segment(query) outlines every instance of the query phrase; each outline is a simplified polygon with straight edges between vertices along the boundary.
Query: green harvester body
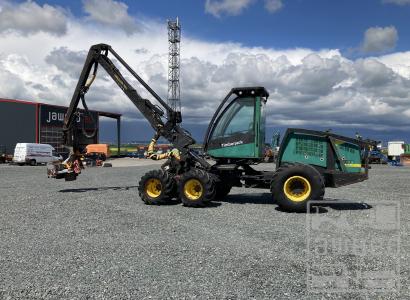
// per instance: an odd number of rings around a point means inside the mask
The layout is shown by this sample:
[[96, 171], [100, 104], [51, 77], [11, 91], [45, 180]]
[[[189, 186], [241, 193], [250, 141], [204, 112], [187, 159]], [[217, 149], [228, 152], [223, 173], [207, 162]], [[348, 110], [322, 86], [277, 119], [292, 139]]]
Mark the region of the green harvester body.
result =
[[[264, 159], [265, 137], [265, 110], [268, 94], [264, 88], [236, 88], [226, 97], [217, 110], [209, 126], [204, 144], [206, 153], [218, 162], [216, 164], [251, 164], [260, 162]], [[326, 186], [337, 187], [362, 181], [368, 178], [368, 170], [366, 158], [366, 144], [360, 140], [334, 134], [330, 132], [317, 131], [297, 128], [289, 128], [283, 137], [276, 164], [276, 168], [288, 163], [299, 163], [313, 166], [321, 173], [325, 180]], [[233, 93], [238, 97], [229, 101]]]

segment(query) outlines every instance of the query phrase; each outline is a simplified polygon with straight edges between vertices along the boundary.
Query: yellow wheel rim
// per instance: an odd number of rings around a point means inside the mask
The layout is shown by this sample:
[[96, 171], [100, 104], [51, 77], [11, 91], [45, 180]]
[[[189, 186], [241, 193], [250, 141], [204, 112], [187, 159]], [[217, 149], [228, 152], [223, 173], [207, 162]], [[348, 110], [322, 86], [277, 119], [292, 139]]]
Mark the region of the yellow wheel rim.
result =
[[296, 202], [300, 202], [304, 201], [310, 196], [311, 192], [311, 186], [308, 180], [305, 178], [301, 176], [292, 176], [286, 180], [283, 189], [286, 196], [286, 197], [292, 201]]
[[145, 190], [148, 196], [152, 198], [156, 198], [159, 197], [162, 191], [162, 185], [160, 180], [155, 178], [152, 178], [148, 180], [145, 186]]
[[196, 179], [190, 179], [184, 183], [184, 193], [186, 197], [190, 200], [195, 201], [199, 199], [200, 199], [203, 194], [203, 187], [200, 181]]

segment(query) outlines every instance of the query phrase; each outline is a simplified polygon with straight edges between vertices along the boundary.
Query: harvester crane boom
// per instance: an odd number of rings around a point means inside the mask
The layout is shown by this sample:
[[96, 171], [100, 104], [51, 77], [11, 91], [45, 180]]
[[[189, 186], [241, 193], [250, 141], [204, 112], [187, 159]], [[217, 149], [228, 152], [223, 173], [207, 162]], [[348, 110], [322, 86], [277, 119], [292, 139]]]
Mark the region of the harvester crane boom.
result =
[[[80, 100], [82, 100], [85, 109], [88, 110], [85, 103], [84, 97], [95, 78], [97, 73], [98, 66], [101, 65], [110, 76], [128, 97], [142, 114], [149, 122], [153, 129], [157, 132], [157, 136], [163, 136], [179, 150], [185, 152], [187, 147], [195, 142], [188, 132], [184, 130], [177, 124], [181, 122], [181, 115], [173, 110], [122, 58], [107, 44], [98, 44], [92, 46], [89, 51], [82, 71], [80, 77], [68, 108], [63, 127], [65, 145], [69, 147], [73, 147], [76, 141], [73, 125], [74, 117]], [[124, 77], [108, 56], [108, 54], [112, 54], [115, 58], [160, 104], [163, 109], [153, 104], [147, 99], [142, 98], [133, 86]], [[164, 109], [166, 112], [166, 118], [164, 115]], [[166, 119], [165, 122], [162, 118]]]

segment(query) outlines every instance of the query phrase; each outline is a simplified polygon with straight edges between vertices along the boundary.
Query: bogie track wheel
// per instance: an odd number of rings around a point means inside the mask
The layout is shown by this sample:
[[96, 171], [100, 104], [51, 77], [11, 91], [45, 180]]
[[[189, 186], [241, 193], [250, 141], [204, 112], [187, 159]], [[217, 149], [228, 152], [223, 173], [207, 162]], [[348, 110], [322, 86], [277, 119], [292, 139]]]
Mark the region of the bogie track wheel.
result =
[[178, 188], [179, 196], [184, 206], [195, 207], [201, 207], [205, 206], [214, 199], [216, 191], [215, 187], [215, 183], [210, 174], [203, 170], [197, 169], [193, 169], [181, 175]]
[[146, 173], [140, 180], [138, 189], [140, 198], [145, 204], [152, 205], [158, 205], [163, 204], [171, 200], [174, 195], [174, 189], [175, 183], [172, 177], [166, 171], [160, 170], [153, 170]]

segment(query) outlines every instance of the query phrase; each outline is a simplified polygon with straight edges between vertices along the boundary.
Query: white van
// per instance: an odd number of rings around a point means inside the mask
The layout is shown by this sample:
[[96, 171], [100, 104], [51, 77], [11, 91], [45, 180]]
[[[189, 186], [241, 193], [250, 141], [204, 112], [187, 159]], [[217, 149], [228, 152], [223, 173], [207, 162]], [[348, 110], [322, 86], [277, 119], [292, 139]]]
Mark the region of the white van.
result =
[[60, 160], [63, 158], [60, 155], [58, 158], [54, 151], [55, 149], [51, 145], [47, 144], [25, 143], [17, 143], [15, 149], [14, 153], [13, 162], [21, 165], [25, 164], [29, 164], [33, 166], [43, 163], [45, 164], [49, 162]]

